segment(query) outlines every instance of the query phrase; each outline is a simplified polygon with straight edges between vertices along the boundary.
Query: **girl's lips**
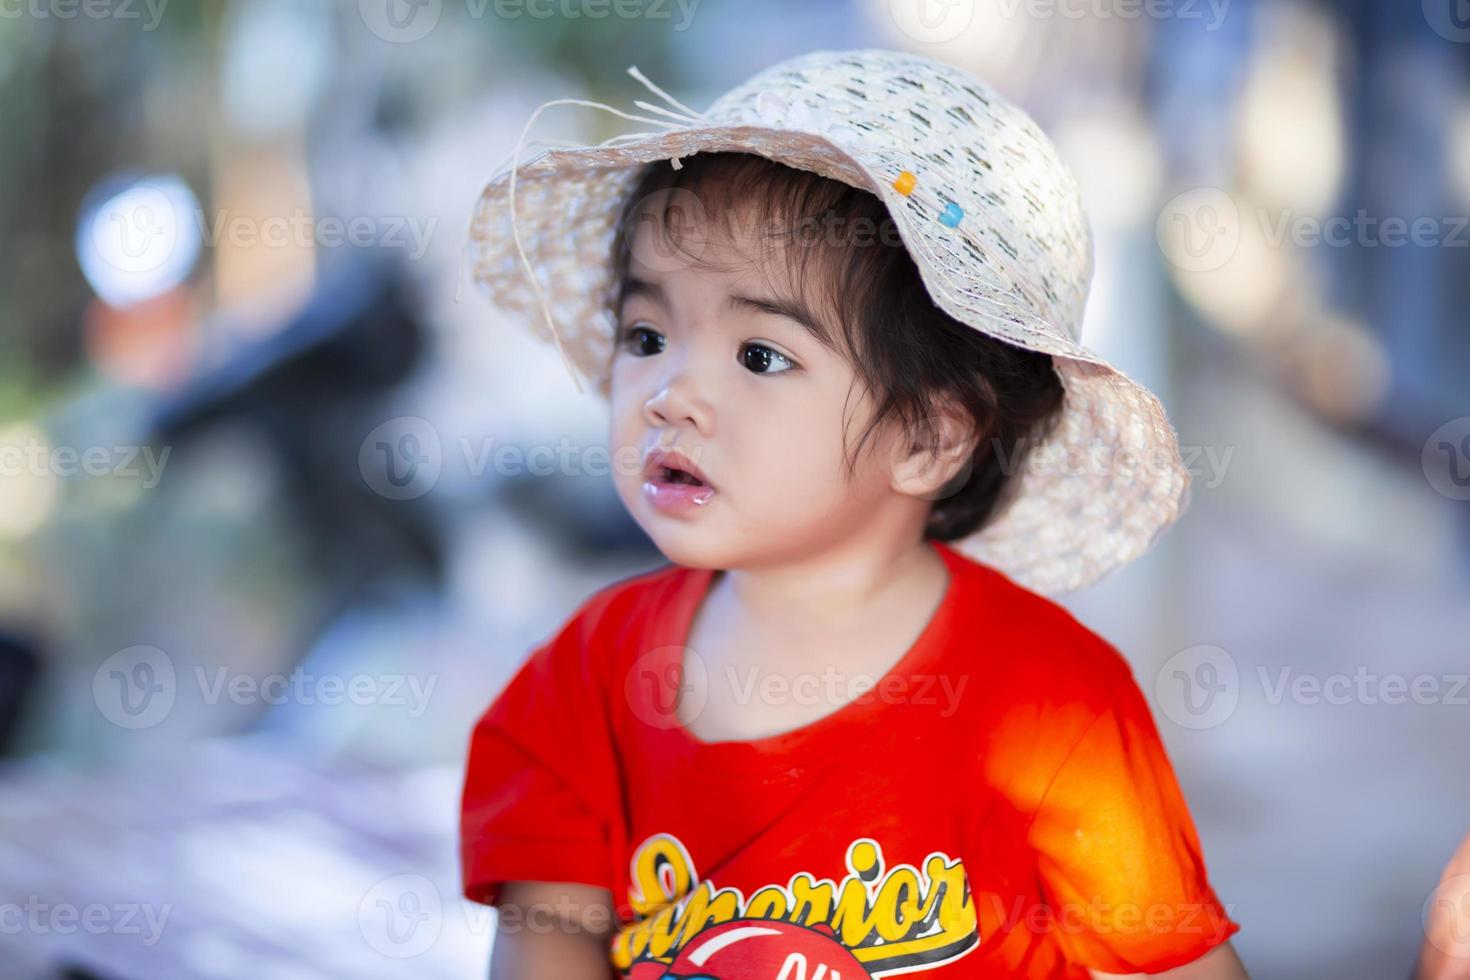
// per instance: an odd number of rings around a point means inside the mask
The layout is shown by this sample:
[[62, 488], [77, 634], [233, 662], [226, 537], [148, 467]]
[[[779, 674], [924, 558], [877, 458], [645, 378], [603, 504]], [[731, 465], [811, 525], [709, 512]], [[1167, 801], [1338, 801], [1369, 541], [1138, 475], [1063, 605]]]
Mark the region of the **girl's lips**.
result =
[[684, 514], [700, 509], [709, 503], [717, 493], [712, 486], [670, 482], [659, 476], [646, 480], [641, 486], [645, 498], [657, 509], [668, 514]]
[[679, 471], [699, 482], [712, 487], [712, 482], [684, 452], [675, 448], [655, 448], [648, 453], [645, 459], [644, 475], [646, 479], [657, 481], [668, 477], [668, 469]]

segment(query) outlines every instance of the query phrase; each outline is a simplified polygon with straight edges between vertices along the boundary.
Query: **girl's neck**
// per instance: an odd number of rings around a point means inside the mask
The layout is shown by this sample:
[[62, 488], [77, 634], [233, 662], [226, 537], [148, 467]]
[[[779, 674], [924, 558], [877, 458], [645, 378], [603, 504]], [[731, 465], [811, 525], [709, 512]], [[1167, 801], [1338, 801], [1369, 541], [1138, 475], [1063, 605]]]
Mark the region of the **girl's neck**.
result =
[[797, 633], [824, 635], [846, 631], [864, 622], [885, 618], [885, 611], [924, 603], [934, 595], [942, 594], [949, 577], [948, 568], [932, 542], [920, 540], [897, 552], [848, 552], [794, 565], [719, 571], [711, 583], [706, 604], [715, 608], [715, 616], [728, 622], [765, 624], [786, 634]]

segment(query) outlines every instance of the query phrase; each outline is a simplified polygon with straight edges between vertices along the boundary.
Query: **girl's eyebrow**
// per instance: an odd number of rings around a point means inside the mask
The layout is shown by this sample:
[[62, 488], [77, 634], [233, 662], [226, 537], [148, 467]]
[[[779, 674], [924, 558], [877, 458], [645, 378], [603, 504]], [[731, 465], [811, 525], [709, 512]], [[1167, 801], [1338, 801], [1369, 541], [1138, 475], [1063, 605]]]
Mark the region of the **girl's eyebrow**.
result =
[[760, 298], [730, 293], [726, 298], [726, 308], [733, 311], [746, 310], [781, 317], [794, 322], [801, 327], [820, 344], [831, 349], [832, 344], [829, 332], [815, 315], [802, 302], [792, 299]]
[[[795, 323], [814, 339], [828, 349], [835, 350], [830, 332], [805, 304], [793, 299], [755, 297], [738, 294], [728, 294], [724, 306], [733, 313], [743, 310], [782, 317]], [[667, 294], [661, 283], [628, 275], [619, 287], [618, 302], [620, 308], [632, 296], [644, 296], [667, 310], [669, 306]]]
[[617, 299], [619, 310], [629, 297], [644, 295], [661, 306], [668, 308], [667, 296], [661, 284], [633, 276], [626, 276], [620, 286]]

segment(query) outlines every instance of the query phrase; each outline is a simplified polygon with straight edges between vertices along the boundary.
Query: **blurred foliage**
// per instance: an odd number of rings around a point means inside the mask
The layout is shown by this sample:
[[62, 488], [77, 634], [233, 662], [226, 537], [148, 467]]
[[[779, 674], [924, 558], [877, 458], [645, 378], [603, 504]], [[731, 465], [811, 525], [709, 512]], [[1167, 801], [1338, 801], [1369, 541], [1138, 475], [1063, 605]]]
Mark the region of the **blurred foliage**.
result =
[[138, 17], [8, 16], [0, 21], [0, 133], [0, 252], [10, 260], [0, 266], [0, 342], [8, 354], [0, 364], [0, 418], [9, 417], [44, 398], [62, 397], [83, 362], [78, 321], [90, 294], [76, 263], [73, 240], [80, 202], [97, 181], [121, 166], [157, 167], [180, 171], [199, 187], [205, 174], [205, 144], [197, 138], [202, 120], [172, 116], [169, 105], [144, 98], [152, 91], [201, 92], [202, 53], [209, 50], [209, 29], [222, 0], [169, 0], [150, 31], [151, 14], [142, 2], [118, 9]]
[[[0, 419], [32, 411], [86, 382], [79, 318], [91, 296], [74, 257], [73, 237], [80, 202], [95, 183], [123, 167], [178, 171], [210, 207], [210, 138], [217, 125], [221, 27], [231, 12], [227, 0], [165, 0], [154, 30], [145, 27], [152, 15], [144, 0], [129, 7], [139, 17], [19, 16], [0, 19], [0, 133], [0, 252], [11, 260], [0, 266], [0, 341], [8, 355], [0, 364]], [[456, 55], [445, 70], [426, 71], [413, 59], [389, 59], [377, 93], [375, 123], [385, 129], [408, 128], [444, 107], [445, 97], [470, 99], [483, 90], [487, 75], [515, 77], [517, 65], [556, 73], [594, 96], [626, 85], [625, 66], [635, 63], [654, 76], [678, 85], [677, 66], [668, 56], [668, 27], [646, 18], [495, 17], [492, 9], [446, 2], [439, 38]], [[333, 3], [344, 47], [362, 43], [360, 33], [345, 30], [356, 15], [354, 3]], [[615, 121], [598, 118], [589, 124], [612, 127]], [[438, 57], [435, 44], [423, 57]]]

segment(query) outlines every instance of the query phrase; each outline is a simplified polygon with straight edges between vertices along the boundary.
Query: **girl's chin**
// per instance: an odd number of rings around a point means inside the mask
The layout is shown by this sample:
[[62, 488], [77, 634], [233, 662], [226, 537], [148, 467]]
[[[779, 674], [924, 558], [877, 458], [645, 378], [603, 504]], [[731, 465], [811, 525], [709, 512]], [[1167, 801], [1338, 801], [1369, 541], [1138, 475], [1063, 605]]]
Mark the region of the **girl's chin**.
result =
[[709, 568], [724, 567], [723, 558], [729, 552], [705, 530], [689, 528], [679, 529], [645, 528], [645, 532], [659, 550], [670, 562], [692, 568]]
[[726, 569], [738, 564], [749, 555], [749, 549], [723, 529], [719, 529], [708, 523], [690, 522], [656, 516], [639, 515], [638, 522], [649, 540], [668, 561], [690, 568]]

